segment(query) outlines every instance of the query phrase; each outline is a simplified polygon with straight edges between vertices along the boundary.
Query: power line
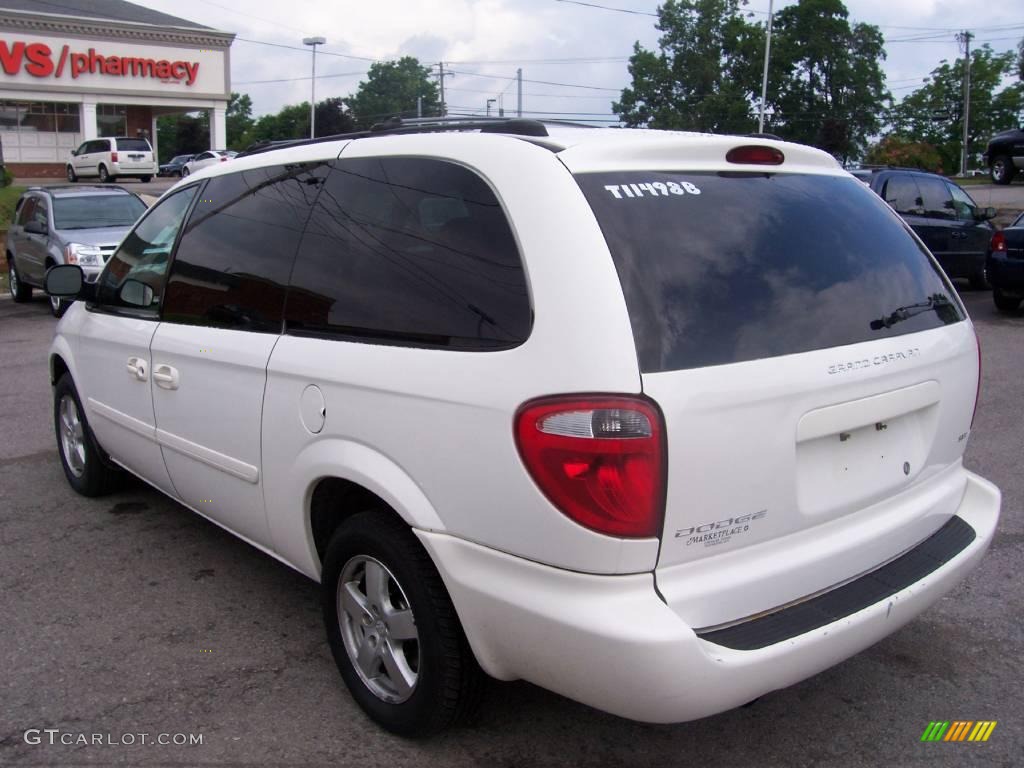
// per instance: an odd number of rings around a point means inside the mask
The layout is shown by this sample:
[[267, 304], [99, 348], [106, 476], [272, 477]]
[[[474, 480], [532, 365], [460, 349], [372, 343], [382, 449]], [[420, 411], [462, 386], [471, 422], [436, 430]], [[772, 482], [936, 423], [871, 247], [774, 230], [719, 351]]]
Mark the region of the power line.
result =
[[[548, 85], [592, 90], [605, 91], [617, 93], [621, 92], [621, 88], [611, 88], [580, 84], [556, 82], [523, 78], [523, 82]], [[452, 74], [460, 74], [464, 76], [476, 77], [488, 79], [506, 80], [508, 76], [485, 75], [487, 74], [452, 70]]]
[[593, 3], [585, 2], [578, 0], [555, 0], [558, 2], [602, 10], [642, 16], [658, 17], [658, 13], [613, 7]]
[[[243, 85], [264, 84], [283, 83], [305, 81], [315, 79], [309, 76], [302, 77], [244, 81], [235, 82], [231, 85]], [[367, 75], [368, 71], [360, 71], [358, 72], [339, 73], [318, 75], [314, 78], [318, 80], [325, 79], [338, 78]]]

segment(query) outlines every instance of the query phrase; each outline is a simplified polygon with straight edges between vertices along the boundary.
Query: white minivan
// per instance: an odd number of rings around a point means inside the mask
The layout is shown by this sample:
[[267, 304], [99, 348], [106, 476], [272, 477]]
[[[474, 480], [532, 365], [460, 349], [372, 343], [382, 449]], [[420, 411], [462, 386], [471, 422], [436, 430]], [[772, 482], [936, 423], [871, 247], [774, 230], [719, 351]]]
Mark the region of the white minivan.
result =
[[328, 642], [351, 694], [375, 721], [402, 735], [439, 731], [471, 710], [485, 678], [523, 679], [622, 717], [658, 723], [686, 721], [726, 710], [817, 673], [884, 638], [936, 602], [978, 564], [998, 525], [1000, 491], [963, 467], [980, 378], [978, 343], [963, 304], [924, 246], [888, 206], [819, 150], [764, 138], [582, 128], [515, 119], [394, 123], [379, 131], [264, 148], [183, 179], [149, 210], [90, 285], [72, 265], [50, 270], [48, 291], [77, 301], [58, 324], [50, 355], [56, 435], [67, 480], [85, 496], [108, 492], [123, 469], [321, 584]]
[[134, 177], [143, 182], [148, 182], [157, 172], [158, 168], [152, 147], [146, 138], [114, 137], [107, 137], [83, 142], [78, 148], [72, 151], [66, 166], [66, 175], [69, 182], [75, 182], [80, 178], [95, 177], [101, 182], [113, 182], [119, 178]]

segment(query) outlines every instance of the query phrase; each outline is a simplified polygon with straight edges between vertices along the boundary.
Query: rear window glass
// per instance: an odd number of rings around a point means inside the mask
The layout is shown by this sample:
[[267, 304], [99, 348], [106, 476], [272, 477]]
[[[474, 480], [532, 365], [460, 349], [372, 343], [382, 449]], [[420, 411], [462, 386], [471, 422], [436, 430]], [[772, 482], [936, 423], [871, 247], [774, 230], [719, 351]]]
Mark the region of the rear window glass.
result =
[[140, 139], [117, 139], [117, 146], [119, 151], [143, 151], [147, 152], [151, 151], [151, 148], [147, 141]]
[[145, 212], [146, 206], [141, 200], [133, 195], [119, 194], [115, 195], [94, 195], [54, 199], [54, 227], [59, 230], [75, 230], [114, 227], [130, 227]]
[[642, 371], [653, 372], [734, 363], [856, 343], [925, 330], [962, 320], [964, 315], [950, 285], [906, 227], [878, 197], [853, 178], [789, 174], [628, 172], [584, 174], [576, 176], [605, 235], [623, 287]]

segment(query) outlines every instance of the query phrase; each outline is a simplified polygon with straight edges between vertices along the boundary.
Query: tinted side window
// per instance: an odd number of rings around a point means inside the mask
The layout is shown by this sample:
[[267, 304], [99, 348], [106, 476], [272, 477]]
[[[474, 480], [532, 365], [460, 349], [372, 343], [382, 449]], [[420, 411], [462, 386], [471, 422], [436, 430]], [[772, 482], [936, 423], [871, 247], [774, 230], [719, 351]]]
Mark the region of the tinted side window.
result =
[[48, 204], [46, 200], [42, 198], [36, 198], [34, 207], [31, 214], [30, 220], [44, 226], [48, 226]]
[[[96, 303], [104, 307], [125, 309], [151, 317], [156, 317], [162, 296], [164, 279], [173, 246], [190, 205], [197, 192], [197, 185], [182, 190], [163, 200], [153, 207], [126, 238], [109, 261], [98, 279]], [[118, 294], [122, 286], [127, 279], [139, 280], [153, 289], [153, 300], [149, 307], [142, 308], [122, 302]]]
[[888, 203], [899, 213], [920, 214], [923, 205], [917, 185], [912, 176], [892, 176], [886, 182], [882, 198]]
[[18, 225], [23, 226], [30, 220], [36, 205], [36, 198], [32, 197], [26, 197], [24, 200], [18, 212], [17, 221]]
[[951, 192], [956, 217], [961, 220], [972, 221], [976, 221], [976, 205], [971, 197], [961, 188], [953, 184], [948, 184], [950, 194]]
[[386, 343], [471, 349], [505, 348], [521, 343], [529, 336], [532, 318], [524, 272], [514, 237], [502, 208], [489, 186], [476, 174], [463, 167], [439, 160], [408, 158], [336, 160], [319, 197], [297, 257], [287, 304], [286, 319], [289, 332], [329, 333]]
[[325, 164], [269, 167], [216, 177], [209, 181], [194, 208], [176, 253], [169, 280], [163, 315], [165, 321], [216, 327], [280, 333], [287, 282], [295, 253], [321, 182], [327, 171]]
[[926, 215], [931, 218], [954, 219], [955, 215], [954, 207], [948, 186], [941, 179], [930, 177], [919, 177], [917, 181], [921, 192]]

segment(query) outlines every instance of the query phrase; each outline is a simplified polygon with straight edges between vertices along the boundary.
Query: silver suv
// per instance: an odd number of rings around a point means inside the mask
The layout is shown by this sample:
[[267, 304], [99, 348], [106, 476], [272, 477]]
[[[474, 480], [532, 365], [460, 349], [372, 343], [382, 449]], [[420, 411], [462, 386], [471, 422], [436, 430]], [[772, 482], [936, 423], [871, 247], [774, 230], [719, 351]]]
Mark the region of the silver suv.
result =
[[[77, 264], [82, 268], [87, 281], [93, 281], [130, 228], [146, 209], [146, 205], [137, 195], [119, 187], [81, 186], [30, 187], [18, 201], [6, 241], [6, 253], [10, 293], [16, 302], [31, 300], [33, 287], [42, 288], [47, 269], [60, 264]], [[51, 308], [55, 316], [61, 316], [68, 305], [68, 300], [50, 297]]]

